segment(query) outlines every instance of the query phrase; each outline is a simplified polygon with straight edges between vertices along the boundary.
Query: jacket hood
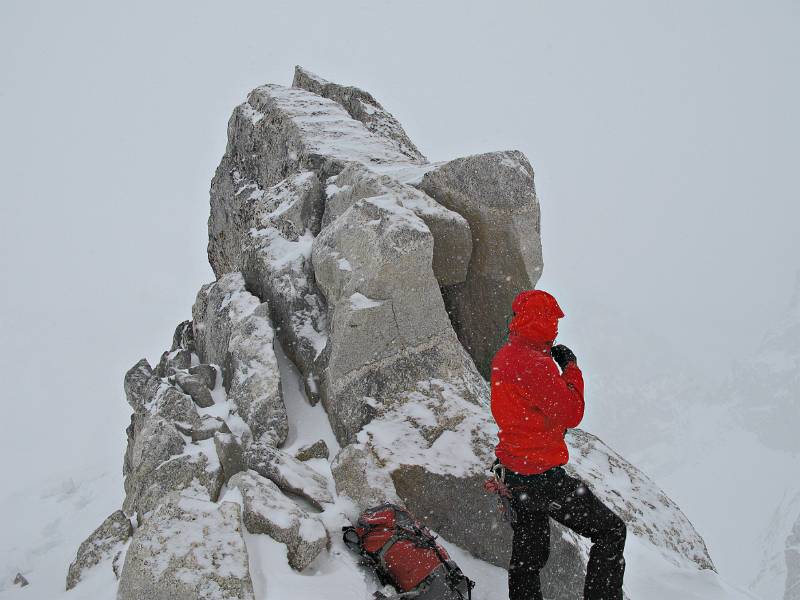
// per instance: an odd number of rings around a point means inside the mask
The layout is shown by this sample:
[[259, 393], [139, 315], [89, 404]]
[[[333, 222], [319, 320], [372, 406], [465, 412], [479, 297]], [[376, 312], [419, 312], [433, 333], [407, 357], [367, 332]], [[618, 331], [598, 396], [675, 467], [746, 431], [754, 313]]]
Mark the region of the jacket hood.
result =
[[509, 325], [509, 332], [536, 343], [552, 343], [558, 335], [558, 320], [565, 315], [554, 297], [550, 294], [541, 290], [524, 290], [517, 295], [512, 304], [514, 315]]

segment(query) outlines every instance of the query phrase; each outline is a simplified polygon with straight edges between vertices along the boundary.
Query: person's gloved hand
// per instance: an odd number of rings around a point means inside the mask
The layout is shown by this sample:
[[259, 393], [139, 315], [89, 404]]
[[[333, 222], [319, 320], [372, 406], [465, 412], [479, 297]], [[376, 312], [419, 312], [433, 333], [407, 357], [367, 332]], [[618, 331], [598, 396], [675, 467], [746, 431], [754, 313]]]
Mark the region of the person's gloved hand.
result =
[[559, 344], [551, 348], [551, 354], [553, 358], [562, 370], [571, 362], [576, 362], [577, 360], [575, 355], [566, 345]]

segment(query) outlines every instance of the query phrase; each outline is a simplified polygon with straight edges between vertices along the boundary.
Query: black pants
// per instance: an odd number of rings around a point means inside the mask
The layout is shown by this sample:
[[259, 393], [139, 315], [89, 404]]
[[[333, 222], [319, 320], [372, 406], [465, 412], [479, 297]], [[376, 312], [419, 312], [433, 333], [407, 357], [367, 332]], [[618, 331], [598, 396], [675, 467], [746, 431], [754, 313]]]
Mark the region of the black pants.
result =
[[511, 561], [509, 567], [509, 600], [542, 600], [539, 573], [548, 560], [550, 549], [550, 517], [592, 542], [584, 589], [584, 599], [589, 600], [622, 600], [622, 587], [625, 564], [623, 553], [626, 535], [625, 523], [600, 501], [582, 481], [568, 476], [560, 466], [538, 475], [521, 475], [507, 471], [505, 482], [514, 494], [511, 504], [516, 513], [516, 522], [512, 524], [514, 535]]

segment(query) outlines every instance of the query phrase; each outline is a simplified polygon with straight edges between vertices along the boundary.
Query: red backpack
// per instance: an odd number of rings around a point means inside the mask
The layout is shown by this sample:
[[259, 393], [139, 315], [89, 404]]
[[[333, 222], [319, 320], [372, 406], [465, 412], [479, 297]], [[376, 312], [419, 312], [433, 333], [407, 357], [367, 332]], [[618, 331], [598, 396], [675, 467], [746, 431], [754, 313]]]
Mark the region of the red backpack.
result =
[[467, 578], [428, 529], [414, 520], [408, 511], [393, 504], [383, 504], [362, 513], [354, 527], [343, 527], [344, 543], [352, 550], [360, 554], [364, 565], [369, 566], [375, 571], [382, 585], [391, 584], [398, 590], [398, 594], [387, 598], [382, 592], [375, 592], [374, 598], [387, 600], [404, 599], [427, 600], [470, 600], [474, 582]]

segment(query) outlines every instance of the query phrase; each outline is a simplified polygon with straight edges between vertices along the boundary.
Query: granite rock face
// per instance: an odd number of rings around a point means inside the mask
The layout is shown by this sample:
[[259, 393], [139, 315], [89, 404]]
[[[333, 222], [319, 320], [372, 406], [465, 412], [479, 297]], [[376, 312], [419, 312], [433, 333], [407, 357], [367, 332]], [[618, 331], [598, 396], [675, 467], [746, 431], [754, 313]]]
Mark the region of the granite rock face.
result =
[[242, 536], [240, 507], [236, 504], [227, 502], [217, 504], [172, 493], [145, 524], [136, 531], [126, 555], [120, 579], [117, 600], [252, 600], [254, 596], [249, 571], [247, 550]]
[[242, 275], [238, 272], [224, 275], [217, 281], [201, 288], [193, 308], [195, 341], [200, 359], [204, 362], [222, 365], [223, 381], [230, 401], [236, 405], [239, 414], [249, 426], [255, 439], [266, 435], [276, 444], [284, 443], [288, 430], [288, 421], [282, 397], [276, 357], [272, 346], [274, 334], [267, 305], [247, 291]]
[[360, 429], [378, 413], [382, 405], [401, 398], [427, 381], [440, 380], [457, 385], [464, 401], [477, 403], [486, 386], [454, 334], [432, 269], [433, 237], [424, 222], [392, 196], [380, 196], [356, 201], [315, 238], [312, 256], [317, 281], [328, 302], [331, 327], [327, 351], [328, 360], [322, 378], [322, 399], [337, 437], [342, 445], [352, 442]]
[[443, 289], [443, 295], [459, 338], [472, 357], [483, 376], [488, 379], [491, 359], [505, 341], [511, 304], [518, 291], [534, 288], [541, 274], [543, 265], [540, 232], [540, 212], [534, 186], [533, 170], [525, 156], [516, 150], [477, 155], [451, 161], [426, 172], [418, 187], [439, 203], [464, 217], [469, 224], [472, 237], [472, 252], [466, 280]]
[[327, 226], [359, 200], [366, 198], [391, 199], [401, 206], [413, 212], [425, 225], [433, 237], [433, 249], [432, 265], [434, 274], [441, 287], [465, 282], [472, 252], [472, 240], [468, 221], [458, 213], [444, 207], [419, 190], [388, 175], [376, 173], [359, 164], [352, 164], [340, 173], [327, 188], [323, 226]]

